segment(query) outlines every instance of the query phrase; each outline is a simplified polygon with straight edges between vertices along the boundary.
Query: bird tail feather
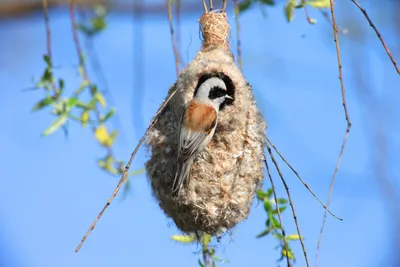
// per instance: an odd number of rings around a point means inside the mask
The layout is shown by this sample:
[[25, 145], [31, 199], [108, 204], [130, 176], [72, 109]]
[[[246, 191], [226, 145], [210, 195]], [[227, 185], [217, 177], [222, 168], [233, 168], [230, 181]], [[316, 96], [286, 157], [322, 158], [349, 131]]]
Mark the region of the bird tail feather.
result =
[[189, 182], [189, 176], [193, 160], [188, 160], [179, 164], [177, 169], [172, 187], [172, 195], [175, 196], [179, 195], [181, 189], [183, 185], [184, 184], [188, 184]]

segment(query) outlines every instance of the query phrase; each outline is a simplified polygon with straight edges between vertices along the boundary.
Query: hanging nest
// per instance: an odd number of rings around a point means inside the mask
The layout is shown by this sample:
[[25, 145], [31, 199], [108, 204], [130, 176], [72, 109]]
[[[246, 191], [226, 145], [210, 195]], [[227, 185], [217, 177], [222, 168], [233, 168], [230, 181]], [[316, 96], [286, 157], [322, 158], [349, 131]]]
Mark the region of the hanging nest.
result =
[[[146, 165], [147, 174], [150, 181], [153, 193], [167, 216], [171, 217], [179, 229], [186, 233], [203, 232], [214, 235], [231, 228], [248, 217], [252, 201], [263, 180], [263, 164], [266, 124], [255, 104], [254, 98], [251, 87], [235, 64], [233, 56], [229, 48], [228, 38], [230, 31], [225, 12], [220, 13], [210, 12], [202, 15], [200, 19], [200, 23], [203, 39], [202, 49], [198, 52], [193, 60], [184, 68], [176, 82], [169, 90], [167, 98], [176, 90], [178, 90], [148, 134], [147, 146], [151, 151], [151, 156]], [[195, 160], [190, 172], [190, 183], [183, 187], [178, 197], [171, 197], [171, 191], [177, 165], [177, 154], [179, 126], [180, 119], [188, 102], [192, 99], [196, 89], [203, 81], [214, 76], [220, 77], [225, 82], [228, 94], [234, 99], [226, 102], [220, 111], [215, 133], [207, 148], [200, 152]]]

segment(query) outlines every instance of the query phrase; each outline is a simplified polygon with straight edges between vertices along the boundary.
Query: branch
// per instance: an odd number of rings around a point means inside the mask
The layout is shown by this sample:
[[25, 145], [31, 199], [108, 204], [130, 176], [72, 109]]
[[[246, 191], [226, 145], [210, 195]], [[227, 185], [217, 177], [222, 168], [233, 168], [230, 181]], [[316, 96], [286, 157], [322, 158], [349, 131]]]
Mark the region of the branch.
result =
[[316, 255], [316, 266], [318, 266], [318, 259], [321, 241], [326, 221], [327, 214], [327, 210], [329, 206], [334, 183], [341, 161], [345, 147], [349, 134], [351, 126], [352, 125], [348, 113], [346, 101], [345, 90], [343, 79], [341, 58], [339, 42], [338, 37], [338, 33], [336, 21], [334, 8], [334, 4], [333, 0], [330, 0], [330, 7], [332, 18], [334, 36], [334, 40], [336, 45], [337, 58], [339, 74], [339, 78], [341, 87], [342, 102], [347, 123], [347, 126], [337, 161], [334, 172], [331, 179], [326, 207], [324, 214], [323, 221], [318, 240]]
[[[234, 0], [234, 7], [236, 24], [237, 42], [237, 47], [238, 61], [239, 69], [242, 70], [242, 60], [241, 41], [241, 36], [239, 10], [239, 5], [238, 0]], [[227, 4], [225, 3], [224, 3], [225, 5]]]
[[171, 38], [175, 60], [176, 75], [178, 76], [180, 71], [180, 70], [179, 52], [175, 41], [174, 32], [174, 30], [172, 14], [172, 0], [167, 0], [168, 2], [168, 17], [170, 30]]
[[381, 42], [392, 63], [398, 74], [400, 74], [400, 70], [398, 67], [396, 62], [388, 48], [381, 35], [377, 28], [375, 26], [371, 19], [370, 20], [369, 16], [364, 8], [355, 0], [351, 0], [359, 9], [363, 14], [369, 23], [369, 24], [373, 29]]
[[270, 180], [273, 193], [276, 207], [277, 213], [278, 211], [278, 216], [280, 224], [283, 240], [283, 244], [284, 248], [286, 251], [287, 266], [290, 267], [292, 266], [289, 259], [288, 254], [288, 246], [286, 240], [286, 236], [281, 215], [279, 206], [274, 184], [270, 170], [268, 164], [267, 159], [264, 159], [264, 162], [267, 170], [268, 176]]
[[[51, 35], [50, 22], [48, 12], [48, 5], [46, 0], [42, 0], [42, 5], [43, 13], [45, 21], [46, 35], [46, 39], [47, 55], [50, 61], [50, 62], [52, 66], [53, 61], [52, 60], [51, 39]], [[51, 84], [52, 89], [55, 95], [54, 96], [56, 100], [58, 99], [59, 95], [56, 87], [54, 81], [52, 81]], [[52, 77], [52, 68], [50, 71]]]
[[298, 222], [297, 217], [292, 199], [289, 190], [288, 186], [285, 180], [284, 179], [279, 167], [271, 150], [271, 148], [269, 144], [268, 143], [266, 144], [268, 152], [270, 156], [283, 183], [288, 196], [289, 201], [291, 208], [297, 231], [304, 255], [306, 263], [306, 267], [310, 267], [307, 255], [305, 246], [303, 240], [303, 238], [300, 232], [300, 228]]
[[84, 242], [95, 227], [98, 221], [102, 216], [105, 211], [118, 193], [122, 185], [125, 181], [127, 177], [128, 172], [132, 162], [138, 150], [144, 142], [147, 135], [154, 125], [158, 120], [161, 113], [162, 113], [172, 97], [176, 94], [176, 90], [171, 93], [171, 94], [164, 102], [158, 110], [144, 134], [139, 141], [137, 145], [132, 153], [130, 158], [128, 162], [125, 167], [123, 174], [116, 188], [107, 202], [90, 227], [87, 232], [82, 239], [80, 243], [74, 252], [78, 252], [81, 248]]
[[280, 157], [292, 171], [307, 189], [318, 201], [322, 206], [324, 209], [328, 210], [328, 211], [332, 216], [341, 221], [343, 219], [337, 216], [333, 213], [324, 205], [320, 199], [311, 189], [306, 182], [302, 179], [298, 173], [289, 163], [283, 156], [277, 148], [270, 140], [271, 139], [267, 138], [267, 142], [270, 144]]

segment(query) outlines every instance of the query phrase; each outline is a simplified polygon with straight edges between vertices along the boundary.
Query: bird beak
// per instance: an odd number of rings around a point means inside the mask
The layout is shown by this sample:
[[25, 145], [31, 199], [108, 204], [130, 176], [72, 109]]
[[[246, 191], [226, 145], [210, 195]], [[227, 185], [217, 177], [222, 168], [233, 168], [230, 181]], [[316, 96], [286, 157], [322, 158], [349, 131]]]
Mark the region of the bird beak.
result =
[[233, 100], [233, 98], [231, 96], [227, 95], [224, 97], [227, 99]]

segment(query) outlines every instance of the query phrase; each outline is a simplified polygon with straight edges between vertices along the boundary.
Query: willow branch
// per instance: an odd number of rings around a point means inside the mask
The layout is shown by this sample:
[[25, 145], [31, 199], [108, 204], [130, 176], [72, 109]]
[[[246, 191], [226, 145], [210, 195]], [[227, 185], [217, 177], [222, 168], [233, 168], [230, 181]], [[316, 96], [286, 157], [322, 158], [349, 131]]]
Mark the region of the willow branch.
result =
[[292, 171], [302, 183], [306, 188], [317, 200], [322, 206], [325, 209], [334, 217], [339, 220], [343, 220], [343, 219], [337, 216], [328, 209], [323, 203], [320, 199], [311, 189], [305, 181], [301, 178], [299, 174], [291, 165], [283, 156], [277, 148], [268, 137], [267, 140], [267, 141], [273, 148], [277, 153], [279, 156]]
[[239, 13], [239, 5], [238, 0], [234, 0], [234, 5], [235, 17], [236, 25], [237, 43], [237, 47], [238, 61], [239, 69], [242, 70], [242, 60], [241, 41], [241, 31]]
[[369, 23], [369, 24], [373, 29], [381, 42], [392, 63], [398, 74], [400, 74], [400, 70], [397, 65], [397, 64], [390, 51], [383, 39], [383, 38], [378, 30], [372, 21], [364, 8], [355, 0], [351, 0], [358, 8], [363, 14]]
[[286, 239], [286, 236], [281, 215], [279, 206], [274, 183], [272, 177], [267, 160], [266, 158], [264, 161], [267, 170], [268, 176], [270, 180], [272, 189], [273, 191], [274, 199], [276, 207], [277, 213], [278, 211], [278, 216], [280, 224], [283, 239], [283, 243], [282, 241], [285, 251], [286, 249], [286, 254], [287, 266], [290, 267], [292, 266], [289, 259], [288, 254], [288, 247]]
[[283, 183], [285, 189], [288, 196], [289, 203], [291, 207], [292, 212], [296, 227], [299, 238], [302, 248], [307, 267], [310, 267], [309, 263], [306, 250], [300, 230], [295, 209], [294, 206], [289, 190], [288, 186], [282, 174], [273, 154], [271, 150], [271, 148], [269, 144], [268, 143], [266, 144], [268, 152], [275, 167]]
[[327, 214], [327, 210], [329, 206], [336, 176], [340, 166], [341, 160], [342, 159], [345, 147], [349, 134], [352, 123], [348, 114], [347, 106], [346, 102], [345, 89], [343, 78], [341, 58], [340, 48], [339, 44], [338, 35], [337, 25], [335, 15], [334, 4], [333, 0], [330, 0], [330, 8], [332, 17], [333, 31], [334, 35], [334, 39], [336, 46], [337, 59], [339, 74], [340, 85], [341, 87], [342, 102], [347, 123], [347, 125], [345, 133], [337, 161], [334, 172], [331, 179], [326, 207], [324, 214], [323, 221], [318, 240], [316, 255], [316, 266], [318, 266], [318, 258], [320, 249], [321, 241], [323, 234], [326, 221]]
[[144, 134], [139, 141], [137, 145], [133, 151], [129, 160], [125, 167], [123, 174], [116, 188], [109, 199], [104, 206], [82, 239], [80, 243], [74, 252], [78, 252], [89, 235], [94, 229], [97, 223], [102, 216], [105, 211], [111, 203], [118, 193], [125, 181], [128, 175], [129, 169], [136, 154], [139, 149], [145, 140], [149, 132], [158, 120], [160, 116], [171, 99], [175, 94], [176, 90], [171, 93], [171, 94], [164, 102], [158, 110]]

